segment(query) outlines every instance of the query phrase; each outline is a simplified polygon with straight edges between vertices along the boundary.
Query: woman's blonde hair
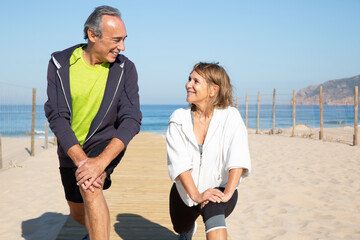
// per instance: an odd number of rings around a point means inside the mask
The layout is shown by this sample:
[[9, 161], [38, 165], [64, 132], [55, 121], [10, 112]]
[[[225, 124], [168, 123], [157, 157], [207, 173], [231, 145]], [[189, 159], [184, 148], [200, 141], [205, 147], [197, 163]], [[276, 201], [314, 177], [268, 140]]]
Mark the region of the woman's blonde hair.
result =
[[[219, 88], [218, 93], [213, 97], [211, 99], [210, 105], [208, 111], [211, 111], [216, 108], [223, 109], [233, 105], [232, 88], [229, 77], [224, 68], [217, 63], [212, 63], [198, 62], [193, 68], [192, 72], [194, 71], [206, 80], [208, 86], [213, 85], [217, 85]], [[193, 104], [191, 104], [191, 109], [196, 111], [196, 106]]]

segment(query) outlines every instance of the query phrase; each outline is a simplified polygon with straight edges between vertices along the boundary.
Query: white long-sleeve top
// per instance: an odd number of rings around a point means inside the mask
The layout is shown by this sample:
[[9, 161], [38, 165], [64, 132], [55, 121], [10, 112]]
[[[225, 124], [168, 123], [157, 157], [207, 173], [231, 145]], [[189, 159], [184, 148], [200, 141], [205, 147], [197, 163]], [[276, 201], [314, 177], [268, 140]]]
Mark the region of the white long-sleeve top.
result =
[[246, 128], [238, 110], [232, 106], [225, 109], [215, 109], [204, 141], [202, 155], [200, 152], [198, 144], [193, 130], [193, 126], [190, 108], [184, 108], [178, 109], [171, 115], [166, 136], [168, 169], [171, 180], [175, 182], [178, 191], [182, 199], [186, 205], [191, 206], [198, 205], [192, 200], [187, 193], [178, 177], [183, 172], [190, 170], [194, 182], [199, 192], [201, 193], [210, 188], [221, 187], [226, 187], [229, 176], [229, 171], [234, 168], [242, 168], [244, 169], [240, 180], [248, 176], [251, 170], [251, 163], [248, 144], [248, 137]]

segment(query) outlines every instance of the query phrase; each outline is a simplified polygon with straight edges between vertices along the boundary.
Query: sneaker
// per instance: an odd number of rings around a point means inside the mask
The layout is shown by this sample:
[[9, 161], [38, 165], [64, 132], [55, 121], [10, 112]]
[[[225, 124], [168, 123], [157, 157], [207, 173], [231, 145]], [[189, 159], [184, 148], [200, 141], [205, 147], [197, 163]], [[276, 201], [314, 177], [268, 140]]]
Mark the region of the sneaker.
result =
[[81, 239], [84, 240], [90, 240], [89, 235], [88, 233], [87, 235], [86, 235]]
[[193, 227], [190, 231], [186, 233], [180, 234], [178, 240], [192, 240], [192, 237], [195, 233], [197, 228], [197, 224], [198, 223], [194, 222], [194, 226]]

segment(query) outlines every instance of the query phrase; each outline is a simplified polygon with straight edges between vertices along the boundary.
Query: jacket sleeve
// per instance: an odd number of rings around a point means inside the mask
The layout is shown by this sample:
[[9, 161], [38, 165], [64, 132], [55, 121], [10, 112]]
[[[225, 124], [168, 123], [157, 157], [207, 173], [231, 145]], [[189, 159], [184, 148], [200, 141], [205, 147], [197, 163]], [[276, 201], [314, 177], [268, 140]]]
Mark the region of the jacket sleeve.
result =
[[182, 173], [193, 168], [191, 159], [188, 153], [189, 152], [186, 147], [188, 141], [185, 136], [185, 135], [181, 133], [181, 125], [177, 124], [173, 122], [170, 122], [168, 128], [166, 136], [167, 156], [167, 163], [168, 167], [169, 175], [172, 181], [173, 181]]
[[142, 114], [140, 110], [139, 96], [138, 77], [136, 69], [134, 64], [129, 60], [127, 60], [125, 67], [124, 75], [123, 79], [124, 83], [124, 90], [121, 95], [120, 100], [118, 103], [118, 119], [119, 125], [116, 132], [114, 132], [114, 137], [120, 139], [126, 147], [131, 139], [140, 131], [140, 127], [142, 118]]
[[50, 128], [57, 138], [60, 146], [67, 152], [69, 148], [76, 144], [80, 144], [79, 143], [71, 127], [70, 122], [71, 114], [66, 102], [64, 94], [59, 80], [57, 74], [57, 70], [52, 60], [49, 61], [47, 76], [47, 94], [48, 98], [44, 106], [45, 114], [48, 120]]
[[250, 174], [251, 170], [251, 163], [248, 142], [248, 136], [246, 128], [242, 119], [239, 112], [236, 109], [236, 112], [234, 111], [230, 121], [226, 122], [228, 123], [227, 130], [229, 138], [228, 147], [226, 153], [226, 160], [225, 171], [229, 171], [233, 168], [244, 168], [241, 178], [246, 177]]

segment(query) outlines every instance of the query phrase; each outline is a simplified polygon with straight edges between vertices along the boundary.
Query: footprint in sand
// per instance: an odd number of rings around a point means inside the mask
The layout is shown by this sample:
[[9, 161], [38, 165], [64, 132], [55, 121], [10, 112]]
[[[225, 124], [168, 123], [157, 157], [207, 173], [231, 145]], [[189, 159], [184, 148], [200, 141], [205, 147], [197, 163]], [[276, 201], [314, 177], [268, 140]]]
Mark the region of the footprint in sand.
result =
[[314, 217], [315, 219], [324, 220], [331, 220], [336, 218], [336, 217], [331, 215], [327, 215], [316, 213], [315, 212]]
[[329, 181], [334, 184], [338, 184], [341, 183], [337, 180], [333, 178]]
[[260, 199], [264, 199], [267, 200], [271, 199], [275, 197], [275, 195], [269, 192], [260, 192], [255, 195]]

